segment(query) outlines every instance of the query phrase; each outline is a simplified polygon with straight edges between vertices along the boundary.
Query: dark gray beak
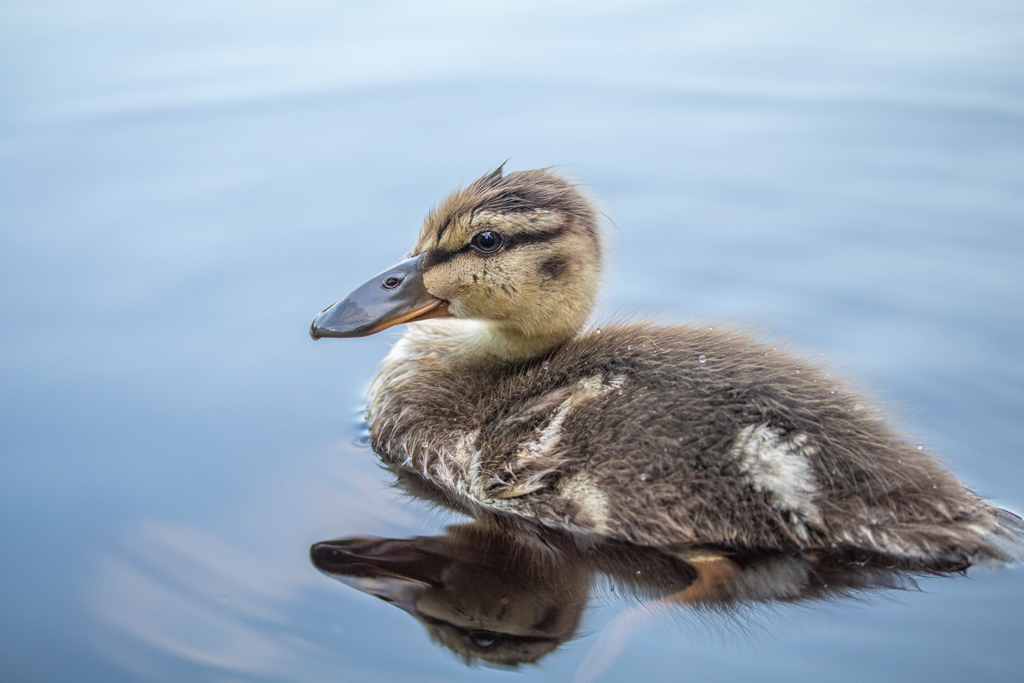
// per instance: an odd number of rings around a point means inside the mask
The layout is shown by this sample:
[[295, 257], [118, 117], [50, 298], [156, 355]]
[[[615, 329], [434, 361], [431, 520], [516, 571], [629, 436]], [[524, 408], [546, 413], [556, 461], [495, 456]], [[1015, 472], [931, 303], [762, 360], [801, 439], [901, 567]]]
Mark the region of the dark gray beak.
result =
[[446, 302], [431, 295], [424, 286], [421, 265], [423, 254], [406, 259], [371, 279], [344, 298], [318, 314], [311, 325], [310, 334], [314, 340], [324, 337], [358, 337], [371, 335], [397, 324], [439, 317], [450, 316]]

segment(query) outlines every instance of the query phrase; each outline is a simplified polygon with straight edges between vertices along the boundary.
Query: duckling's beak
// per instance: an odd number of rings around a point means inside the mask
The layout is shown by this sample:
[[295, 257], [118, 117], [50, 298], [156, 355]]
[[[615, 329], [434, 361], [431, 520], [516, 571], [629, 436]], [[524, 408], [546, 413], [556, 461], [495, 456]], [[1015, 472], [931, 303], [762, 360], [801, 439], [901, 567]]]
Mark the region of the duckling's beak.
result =
[[450, 316], [446, 302], [430, 294], [425, 288], [421, 265], [423, 254], [406, 259], [374, 277], [351, 293], [348, 297], [334, 304], [317, 315], [311, 326], [310, 335], [315, 340], [324, 337], [356, 337], [372, 335], [394, 325], [433, 318]]

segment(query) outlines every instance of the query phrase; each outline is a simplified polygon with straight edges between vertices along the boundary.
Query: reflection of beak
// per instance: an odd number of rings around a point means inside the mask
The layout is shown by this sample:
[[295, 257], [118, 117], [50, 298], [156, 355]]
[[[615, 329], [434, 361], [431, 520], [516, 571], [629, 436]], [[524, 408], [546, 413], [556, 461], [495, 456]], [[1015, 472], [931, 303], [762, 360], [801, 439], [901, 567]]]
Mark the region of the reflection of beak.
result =
[[421, 263], [423, 254], [406, 259], [376, 276], [355, 290], [346, 298], [337, 302], [317, 315], [311, 326], [310, 335], [314, 340], [324, 337], [356, 337], [372, 335], [394, 325], [433, 318], [450, 316], [446, 302], [433, 296], [427, 291], [423, 282]]
[[426, 585], [441, 586], [443, 570], [451, 561], [446, 557], [417, 546], [416, 539], [397, 539], [363, 538], [358, 537], [317, 543], [311, 547], [311, 560], [318, 569], [330, 574], [363, 577], [402, 579]]
[[447, 558], [416, 547], [414, 541], [398, 539], [351, 538], [314, 544], [311, 549], [311, 560], [317, 568], [344, 583], [365, 593], [387, 600], [415, 616], [417, 599], [427, 588], [443, 586], [442, 574], [451, 561]]

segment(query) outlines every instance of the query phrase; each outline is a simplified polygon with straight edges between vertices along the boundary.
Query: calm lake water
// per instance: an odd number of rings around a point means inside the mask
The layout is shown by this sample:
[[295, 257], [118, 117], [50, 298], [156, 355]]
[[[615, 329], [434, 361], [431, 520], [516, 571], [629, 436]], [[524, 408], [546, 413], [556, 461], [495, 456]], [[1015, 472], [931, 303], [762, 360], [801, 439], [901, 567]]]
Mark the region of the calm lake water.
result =
[[[507, 681], [518, 674], [464, 663], [407, 613], [319, 572], [309, 559], [310, 544], [340, 537], [428, 538], [463, 520], [399, 496], [362, 441], [359, 407], [368, 382], [397, 332], [358, 340], [309, 341], [312, 315], [408, 251], [430, 204], [510, 157], [509, 171], [555, 165], [587, 184], [609, 218], [610, 266], [599, 319], [620, 311], [753, 325], [818, 359], [825, 358], [891, 406], [901, 425], [981, 493], [1020, 514], [1024, 506], [1024, 5], [1018, 1], [498, 3], [166, 2], [34, 0], [0, 5], [0, 543], [0, 677], [4, 680]], [[1010, 566], [918, 581], [916, 590], [869, 590], [850, 598], [755, 606], [725, 615], [647, 609], [602, 580], [569, 642], [518, 673], [532, 680], [954, 680], [1019, 681], [1024, 665], [1024, 569]]]

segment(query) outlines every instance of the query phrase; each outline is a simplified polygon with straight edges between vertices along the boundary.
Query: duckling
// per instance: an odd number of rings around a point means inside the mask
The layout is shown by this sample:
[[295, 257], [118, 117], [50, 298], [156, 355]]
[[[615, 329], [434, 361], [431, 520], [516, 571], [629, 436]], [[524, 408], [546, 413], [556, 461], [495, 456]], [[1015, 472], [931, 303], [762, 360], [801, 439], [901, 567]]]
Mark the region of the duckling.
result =
[[570, 179], [546, 169], [508, 173], [499, 168], [447, 197], [428, 213], [411, 254], [317, 315], [311, 326], [312, 338], [366, 336], [400, 323], [412, 323], [390, 351], [369, 391], [368, 414], [371, 447], [409, 491], [467, 514], [511, 527], [562, 530], [584, 544], [607, 540], [666, 549], [703, 545], [749, 552], [852, 551], [916, 566], [966, 566], [983, 557], [1006, 561], [1020, 558], [1024, 526], [1019, 518], [986, 502], [956, 479], [940, 462], [896, 432], [866, 398], [833, 380], [819, 367], [738, 330], [694, 325], [669, 326], [639, 320], [586, 328], [601, 279], [602, 238], [593, 204]]

